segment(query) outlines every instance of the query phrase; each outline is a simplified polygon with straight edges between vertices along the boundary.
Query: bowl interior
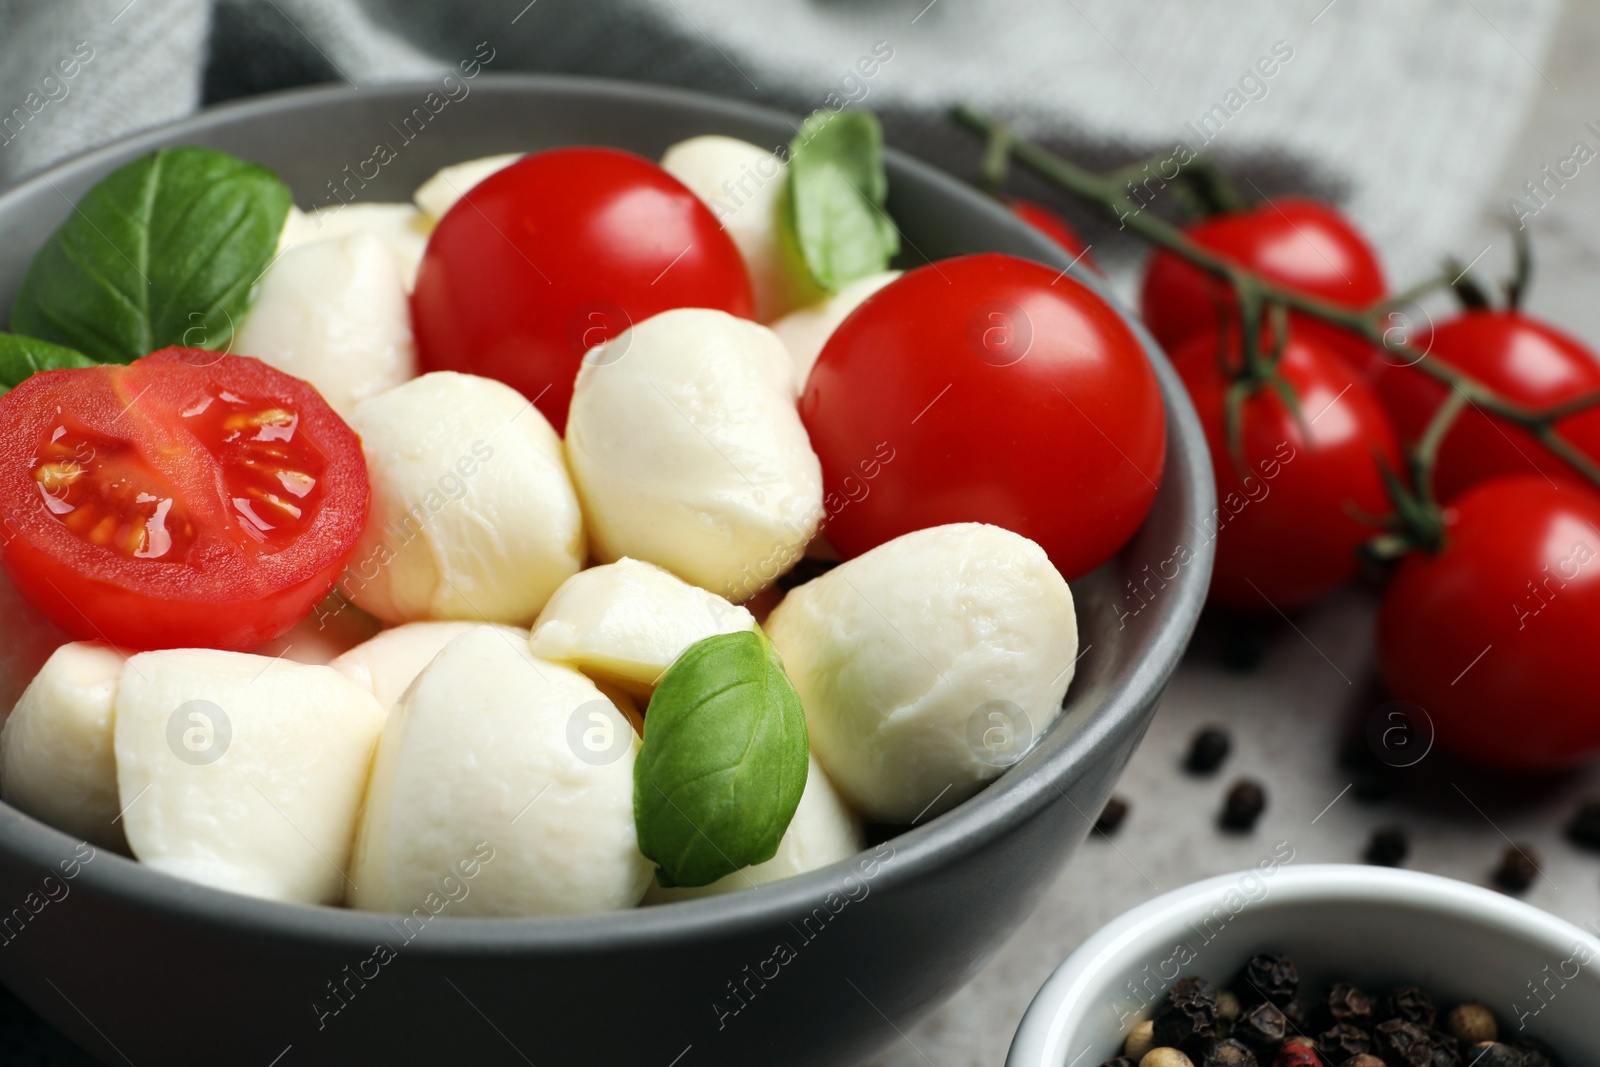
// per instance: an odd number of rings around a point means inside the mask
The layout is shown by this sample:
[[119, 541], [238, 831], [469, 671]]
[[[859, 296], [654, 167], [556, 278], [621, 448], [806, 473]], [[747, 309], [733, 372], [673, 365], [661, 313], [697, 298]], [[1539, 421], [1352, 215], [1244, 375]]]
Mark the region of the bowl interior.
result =
[[1218, 984], [1231, 980], [1252, 954], [1285, 952], [1297, 963], [1304, 995], [1317, 998], [1332, 981], [1351, 981], [1375, 996], [1409, 983], [1431, 993], [1442, 1014], [1465, 1000], [1478, 1000], [1495, 1012], [1503, 1041], [1528, 1033], [1550, 1044], [1568, 1063], [1593, 1062], [1600, 1054], [1594, 1019], [1600, 1011], [1600, 942], [1590, 933], [1531, 906], [1479, 887], [1417, 872], [1345, 865], [1314, 865], [1298, 869], [1277, 865], [1213, 878], [1163, 895], [1119, 917], [1076, 950], [1049, 979], [1027, 1011], [1007, 1061], [1009, 1067], [1092, 1067], [1118, 1054], [1129, 1028], [1149, 1017], [1167, 988], [1180, 978], [1196, 974]]
[[[109, 170], [160, 146], [182, 144], [208, 145], [263, 163], [286, 178], [301, 208], [324, 207], [352, 199], [402, 201], [439, 167], [479, 156], [571, 144], [606, 144], [657, 159], [666, 146], [690, 136], [718, 132], [774, 147], [787, 143], [799, 121], [791, 116], [688, 92], [570, 77], [483, 74], [434, 114], [424, 104], [440, 86], [424, 82], [365, 89], [319, 88], [251, 98], [89, 153], [22, 183], [0, 197], [0, 308], [9, 306], [35, 251], [72, 210], [73, 203]], [[1094, 765], [1095, 754], [1141, 731], [1193, 628], [1210, 574], [1213, 492], [1204, 439], [1182, 387], [1148, 333], [1123, 309], [1158, 373], [1168, 410], [1168, 462], [1162, 486], [1145, 526], [1111, 563], [1074, 584], [1083, 653], [1064, 714], [1029, 755], [976, 798], [899, 836], [889, 880], [907, 878], [1027, 818], [1063, 795], [1059, 785]], [[437, 942], [503, 948], [507, 935], [558, 947], [624, 943], [633, 937], [692, 939], [714, 925], [759, 921], [836, 889], [850, 868], [842, 864], [753, 892], [605, 916], [522, 920], [440, 919]], [[1068, 268], [1068, 255], [977, 191], [892, 150], [888, 154], [890, 208], [911, 261], [984, 251], [1005, 252]], [[291, 937], [339, 938], [359, 947], [381, 930], [382, 917], [252, 900], [174, 881], [119, 857], [108, 856], [83, 876], [145, 907]], [[45, 866], [70, 845], [64, 836], [0, 803], [0, 851]], [[1116, 302], [1097, 275], [1075, 269], [1072, 276]]]

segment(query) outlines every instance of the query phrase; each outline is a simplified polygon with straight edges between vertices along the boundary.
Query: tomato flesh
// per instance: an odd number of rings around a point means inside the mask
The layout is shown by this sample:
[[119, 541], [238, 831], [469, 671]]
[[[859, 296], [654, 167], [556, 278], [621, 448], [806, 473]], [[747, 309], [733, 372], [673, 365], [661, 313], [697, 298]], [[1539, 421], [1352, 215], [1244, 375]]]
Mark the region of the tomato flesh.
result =
[[715, 308], [747, 319], [754, 315], [750, 282], [740, 253], [710, 210], [687, 187], [651, 161], [614, 149], [582, 147], [550, 150], [525, 157], [474, 186], [436, 225], [423, 258], [411, 301], [419, 358], [425, 370], [453, 370], [495, 378], [524, 392], [560, 433], [564, 428], [575, 376], [587, 351], [659, 312], [682, 307]]
[[132, 648], [185, 647], [254, 648], [294, 625], [331, 588], [362, 529], [370, 495], [358, 439], [310, 386], [252, 359], [170, 348], [128, 365], [53, 371], [35, 375], [0, 400], [0, 503], [5, 513], [4, 568], [18, 588], [56, 624], [79, 639], [97, 639]]

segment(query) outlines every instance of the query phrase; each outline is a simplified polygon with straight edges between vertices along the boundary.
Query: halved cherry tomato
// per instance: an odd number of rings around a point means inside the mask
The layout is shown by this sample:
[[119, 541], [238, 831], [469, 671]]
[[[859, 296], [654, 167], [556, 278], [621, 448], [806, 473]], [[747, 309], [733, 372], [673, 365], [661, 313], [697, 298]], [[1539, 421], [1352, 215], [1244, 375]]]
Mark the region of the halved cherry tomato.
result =
[[650, 160], [608, 148], [561, 148], [530, 155], [490, 176], [472, 189], [440, 220], [428, 243], [414, 288], [412, 307], [418, 354], [424, 369], [460, 371], [495, 378], [524, 392], [559, 432], [563, 432], [576, 373], [586, 352], [658, 312], [682, 307], [713, 308], [748, 318], [754, 314], [750, 282], [740, 253], [710, 210], [684, 185]]
[[1087, 254], [1088, 250], [1080, 236], [1059, 214], [1040, 204], [1020, 197], [1010, 197], [1007, 202], [1013, 213], [1050, 238], [1071, 256], [1086, 266], [1099, 272], [1099, 268]]
[[1074, 579], [1107, 561], [1134, 533], [1147, 515], [1163, 473], [1166, 440], [1163, 404], [1154, 372], [1135, 336], [1111, 306], [1084, 285], [1052, 268], [1001, 254], [983, 254], [944, 260], [911, 271], [869, 297], [833, 333], [820, 355], [800, 401], [800, 413], [823, 469], [826, 537], [848, 558], [914, 529], [972, 520], [997, 525], [1036, 540], [1064, 576]]
[[[1344, 216], [1328, 204], [1304, 197], [1284, 197], [1243, 211], [1214, 216], [1184, 228], [1187, 235], [1197, 243], [1274, 281], [1348, 308], [1365, 308], [1385, 296], [1386, 282], [1375, 250]], [[1230, 321], [1237, 319], [1233, 297], [1222, 281], [1166, 250], [1153, 254], [1141, 291], [1141, 315], [1156, 338], [1170, 354], [1192, 337], [1214, 335], [1219, 325], [1218, 308], [1224, 309]], [[1296, 314], [1291, 317], [1294, 331], [1301, 336], [1316, 335], [1358, 369], [1364, 369], [1373, 361], [1373, 349], [1365, 340], [1328, 323]]]
[[1210, 598], [1213, 603], [1236, 610], [1268, 614], [1308, 604], [1353, 578], [1359, 567], [1355, 550], [1378, 532], [1372, 521], [1392, 510], [1380, 472], [1380, 461], [1399, 469], [1400, 459], [1394, 429], [1371, 387], [1317, 335], [1294, 327], [1278, 364], [1280, 374], [1297, 397], [1304, 426], [1275, 391], [1264, 387], [1243, 402], [1241, 423], [1244, 471], [1239, 469], [1230, 450], [1226, 422], [1226, 397], [1230, 382], [1218, 363], [1218, 339], [1198, 336], [1183, 346], [1173, 359], [1205, 428], [1216, 480], [1218, 505], [1210, 526], [1217, 543]]
[[198, 647], [253, 649], [303, 619], [332, 586], [362, 531], [370, 493], [359, 440], [311, 387], [254, 359], [173, 347], [128, 364], [38, 373], [0, 399], [0, 507], [4, 520], [3, 567], [17, 587], [56, 624], [79, 639], [100, 639], [129, 648]]
[[1467, 491], [1445, 511], [1445, 543], [1437, 555], [1419, 551], [1402, 559], [1384, 595], [1378, 629], [1380, 669], [1393, 695], [1421, 706], [1432, 722], [1440, 745], [1466, 758], [1493, 767], [1536, 770], [1572, 765], [1600, 751], [1600, 708], [1592, 663], [1600, 641], [1600, 498], [1566, 483], [1553, 484], [1536, 474], [1489, 480]]
[[[1600, 362], [1579, 341], [1518, 311], [1475, 309], [1420, 334], [1413, 343], [1427, 356], [1459, 369], [1507, 399], [1537, 410], [1600, 391]], [[1551, 478], [1578, 478], [1577, 472], [1520, 426], [1470, 407], [1451, 426], [1441, 444], [1435, 471], [1435, 490], [1440, 500], [1450, 501], [1477, 483], [1499, 475], [1538, 473]], [[1445, 386], [1418, 369], [1379, 362], [1374, 382], [1405, 441], [1418, 441], [1445, 395]], [[1591, 459], [1600, 464], [1600, 405], [1561, 420], [1556, 428]]]

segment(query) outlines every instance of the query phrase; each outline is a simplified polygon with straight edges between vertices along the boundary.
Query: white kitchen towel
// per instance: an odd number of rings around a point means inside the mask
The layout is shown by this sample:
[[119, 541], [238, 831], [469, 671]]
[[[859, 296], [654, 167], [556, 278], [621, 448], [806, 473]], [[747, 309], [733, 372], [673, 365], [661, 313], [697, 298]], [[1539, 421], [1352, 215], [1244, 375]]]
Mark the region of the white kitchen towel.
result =
[[[582, 72], [697, 87], [802, 111], [844, 100], [883, 112], [894, 142], [966, 176], [973, 174], [979, 147], [945, 120], [947, 106], [962, 100], [1013, 119], [1060, 150], [1097, 165], [1168, 154], [1179, 141], [1215, 153], [1251, 197], [1303, 188], [1339, 199], [1379, 244], [1397, 281], [1429, 268], [1480, 201], [1537, 88], [1561, 0], [758, 0], [410, 0], [0, 0], [0, 183], [122, 134], [179, 117], [210, 101], [307, 82], [343, 80], [355, 86], [430, 75], [487, 41], [496, 51], [495, 68]], [[1133, 244], [1111, 242], [1099, 254], [1114, 261]], [[77, 48], [93, 54], [66, 78]]]

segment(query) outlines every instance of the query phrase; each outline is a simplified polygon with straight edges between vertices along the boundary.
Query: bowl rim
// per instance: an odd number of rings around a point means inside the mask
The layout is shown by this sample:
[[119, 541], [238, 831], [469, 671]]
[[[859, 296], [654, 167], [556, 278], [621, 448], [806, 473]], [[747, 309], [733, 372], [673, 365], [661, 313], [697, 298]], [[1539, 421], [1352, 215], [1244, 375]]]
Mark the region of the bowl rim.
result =
[[[1452, 878], [1419, 871], [1348, 863], [1324, 863], [1282, 867], [1270, 878], [1268, 895], [1248, 907], [1253, 910], [1310, 903], [1361, 902], [1400, 911], [1419, 911], [1448, 916], [1511, 935], [1560, 955], [1583, 941], [1600, 958], [1600, 937], [1564, 919], [1516, 898]], [[1007, 1055], [1006, 1067], [1062, 1067], [1088, 1005], [1082, 995], [1106, 970], [1114, 968], [1147, 943], [1156, 944], [1181, 929], [1187, 932], [1190, 920], [1212, 910], [1219, 895], [1237, 888], [1241, 879], [1255, 872], [1248, 868], [1194, 882], [1162, 894], [1118, 915], [1080, 944], [1054, 970], [1027, 1007]]]
[[[890, 839], [892, 854], [871, 877], [875, 888], [898, 887], [1027, 821], [1055, 799], [1070, 800], [1062, 784], [1092, 766], [1095, 753], [1142, 727], [1141, 710], [1156, 701], [1179, 661], [1198, 620], [1209, 582], [1214, 545], [1198, 539], [1156, 617], [1145, 654], [1108, 692], [1104, 702], [1069, 728], [1053, 727], [1020, 764], [967, 801]], [[669, 945], [757, 931], [783, 916], [812, 910], [873, 852], [871, 848], [848, 859], [751, 890], [624, 911], [575, 916], [483, 917], [437, 915], [428, 922], [429, 935], [407, 945], [407, 955], [513, 955], [535, 951], [565, 954], [616, 952], [642, 944]], [[396, 914], [265, 900], [178, 879], [99, 848], [77, 876], [81, 887], [106, 894], [136, 909], [250, 937], [334, 945], [362, 952], [395, 933]], [[355, 90], [340, 84], [297, 88], [249, 97], [111, 142], [34, 173], [0, 193], [0, 219], [21, 201], [62, 180], [95, 171], [114, 161], [258, 118], [360, 101], [408, 100], [435, 87], [428, 79], [410, 79]], [[717, 121], [796, 124], [796, 118], [782, 111], [680, 88], [575, 75], [483, 72], [473, 92], [550, 98], [578, 97], [624, 105], [648, 101], [698, 109], [712, 125]], [[1075, 277], [1112, 304], [1143, 346], [1158, 378], [1168, 422], [1166, 481], [1180, 485], [1189, 508], [1188, 525], [1197, 529], [1214, 508], [1214, 486], [1204, 433], [1178, 377], [1146, 328], [1097, 275], [1075, 272]], [[78, 840], [0, 802], [0, 852], [48, 871], [69, 856]], [[998, 227], [1025, 226], [1002, 205], [949, 175], [890, 146], [885, 159], [891, 172], [914, 176], [941, 197], [964, 201]], [[1066, 270], [1073, 261], [1047, 237], [1027, 230], [1031, 258]]]

